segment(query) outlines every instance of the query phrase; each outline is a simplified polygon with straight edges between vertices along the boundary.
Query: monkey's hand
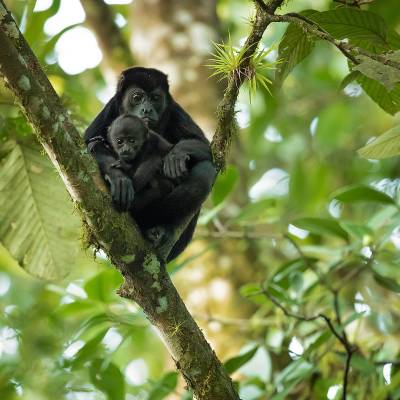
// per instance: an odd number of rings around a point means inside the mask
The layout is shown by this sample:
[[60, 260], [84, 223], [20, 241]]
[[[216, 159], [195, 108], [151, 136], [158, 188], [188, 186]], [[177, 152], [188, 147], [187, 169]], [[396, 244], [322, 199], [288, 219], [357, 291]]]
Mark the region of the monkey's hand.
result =
[[165, 157], [163, 163], [163, 167], [164, 175], [169, 178], [174, 179], [184, 177], [188, 174], [187, 161], [191, 158], [188, 154], [181, 152], [174, 152], [172, 149]]
[[116, 209], [120, 212], [128, 211], [132, 208], [134, 197], [134, 190], [132, 180], [121, 170], [117, 168], [110, 168], [105, 175], [105, 179], [109, 184], [113, 203]]

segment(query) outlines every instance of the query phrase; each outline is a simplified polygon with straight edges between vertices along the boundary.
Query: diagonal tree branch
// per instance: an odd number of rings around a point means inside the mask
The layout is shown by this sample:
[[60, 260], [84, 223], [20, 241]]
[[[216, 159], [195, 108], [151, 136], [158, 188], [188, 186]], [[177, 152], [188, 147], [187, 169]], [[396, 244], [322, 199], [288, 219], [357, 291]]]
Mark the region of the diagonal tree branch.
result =
[[62, 178], [75, 204], [80, 211], [84, 225], [88, 232], [91, 243], [103, 249], [114, 264], [124, 276], [125, 282], [120, 291], [120, 295], [135, 301], [141, 306], [152, 324], [158, 329], [178, 368], [198, 400], [238, 400], [239, 398], [228, 375], [185, 306], [167, 274], [164, 263], [142, 238], [134, 223], [125, 215], [117, 213], [112, 209], [110, 198], [102, 183], [95, 161], [86, 151], [79, 135], [42, 69], [4, 4], [3, 0], [0, 0], [0, 75], [19, 103], [27, 118], [34, 128], [37, 136]]
[[244, 45], [245, 51], [242, 58], [243, 61], [237, 71], [232, 72], [228, 77], [228, 81], [224, 96], [217, 109], [217, 113], [218, 124], [212, 142], [212, 148], [215, 162], [219, 170], [224, 170], [226, 159], [230, 149], [231, 142], [236, 130], [236, 127], [234, 118], [235, 110], [234, 110], [240, 87], [247, 75], [246, 70], [249, 66], [250, 61], [256, 50], [268, 25], [272, 22], [271, 17], [274, 13], [284, 2], [284, 0], [271, 0], [266, 4], [263, 3], [263, 7], [260, 6], [259, 1], [256, 1], [256, 14], [252, 23], [252, 30]]

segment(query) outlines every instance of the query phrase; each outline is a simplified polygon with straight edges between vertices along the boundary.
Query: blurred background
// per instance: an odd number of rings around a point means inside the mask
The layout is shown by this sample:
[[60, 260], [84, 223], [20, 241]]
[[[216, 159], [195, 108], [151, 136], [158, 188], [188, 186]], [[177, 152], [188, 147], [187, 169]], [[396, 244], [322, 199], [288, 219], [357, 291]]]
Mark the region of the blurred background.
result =
[[[193, 243], [179, 258], [167, 266], [187, 306], [232, 376], [243, 400], [270, 399], [341, 399], [346, 351], [321, 318], [308, 322], [285, 314], [285, 310], [308, 318], [321, 313], [329, 315], [357, 348], [350, 365], [348, 399], [400, 399], [400, 297], [399, 160], [395, 158], [379, 161], [360, 158], [356, 151], [370, 140], [393, 127], [400, 119], [374, 102], [356, 82], [340, 85], [348, 73], [347, 59], [329, 44], [318, 42], [310, 55], [292, 71], [279, 89], [277, 83], [251, 94], [243, 85], [237, 104], [238, 135], [234, 139], [226, 172], [220, 176], [203, 209]], [[115, 293], [122, 279], [101, 253], [85, 247], [80, 230], [80, 222], [54, 169], [35, 143], [32, 131], [10, 93], [0, 82], [0, 219], [0, 344], [0, 399], [132, 400], [192, 399], [156, 332], [136, 305], [121, 299]], [[82, 132], [114, 93], [118, 73], [132, 64], [158, 68], [168, 74], [173, 97], [189, 112], [211, 140], [216, 122], [215, 111], [226, 83], [210, 76], [214, 41], [242, 46], [251, 28], [254, 7], [252, 1], [238, 0], [23, 0], [5, 1], [78, 129]], [[363, 7], [382, 16], [390, 30], [400, 31], [398, 0], [378, 0]], [[267, 28], [262, 44], [269, 51], [267, 62], [277, 61], [279, 44], [288, 24], [274, 24]], [[340, 5], [330, 0], [291, 0], [281, 12], [309, 10], [327, 11]], [[43, 265], [26, 250], [36, 247], [39, 240], [46, 256]], [[9, 181], [21, 182], [23, 193], [3, 189]], [[4, 229], [15, 221], [22, 231], [11, 233]], [[337, 189], [351, 194], [339, 201], [334, 197]], [[273, 82], [275, 72], [272, 68], [266, 75]]]

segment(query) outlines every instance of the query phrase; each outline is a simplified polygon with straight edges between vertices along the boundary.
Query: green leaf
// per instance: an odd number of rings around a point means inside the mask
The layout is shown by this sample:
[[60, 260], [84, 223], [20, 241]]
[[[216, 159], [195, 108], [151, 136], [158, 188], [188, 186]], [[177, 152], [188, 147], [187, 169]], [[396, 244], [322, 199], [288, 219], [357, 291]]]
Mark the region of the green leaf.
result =
[[68, 32], [70, 30], [82, 25], [81, 23], [77, 23], [66, 27], [59, 32], [53, 36], [45, 43], [43, 45], [40, 50], [40, 53], [36, 52], [36, 54], [39, 58], [44, 59], [47, 55], [53, 51], [58, 41], [64, 33]]
[[313, 365], [307, 361], [302, 359], [297, 360], [292, 362], [284, 369], [277, 374], [275, 380], [276, 384], [280, 384], [284, 385], [288, 382], [299, 379], [304, 379], [311, 374], [314, 369]]
[[400, 285], [394, 280], [390, 278], [385, 277], [376, 273], [375, 272], [374, 277], [375, 281], [380, 285], [385, 288], [391, 291], [396, 293], [400, 293]]
[[215, 207], [211, 209], [206, 209], [208, 210], [203, 209], [201, 214], [198, 220], [198, 225], [206, 225], [217, 216], [220, 211], [224, 208], [224, 203], [221, 203]]
[[215, 244], [211, 243], [212, 244], [207, 245], [204, 249], [187, 257], [180, 262], [174, 261], [170, 262], [167, 266], [167, 270], [170, 275], [173, 275], [178, 272], [192, 262], [205, 254], [215, 247]]
[[377, 61], [365, 56], [361, 55], [356, 58], [361, 63], [353, 67], [353, 70], [358, 71], [369, 78], [377, 81], [382, 84], [389, 91], [393, 90], [396, 84], [400, 82], [400, 70], [397, 69], [389, 65], [386, 65], [378, 61]]
[[59, 279], [66, 276], [73, 264], [77, 252], [80, 222], [78, 217], [73, 211], [71, 202], [65, 188], [49, 160], [41, 153], [36, 145], [26, 146], [11, 141], [2, 145], [0, 152], [9, 150], [8, 155], [0, 161], [0, 239], [3, 244], [24, 269], [31, 274], [44, 279]]
[[382, 49], [390, 49], [388, 42], [388, 32], [386, 24], [383, 18], [379, 15], [368, 11], [351, 8], [340, 8], [336, 9], [312, 14], [308, 17], [315, 22], [337, 39], [347, 39], [355, 44], [371, 46], [372, 44]]
[[305, 352], [304, 351], [303, 357], [305, 357], [313, 352], [317, 350], [324, 344], [332, 337], [332, 333], [330, 330], [326, 330], [326, 331], [320, 334], [314, 342], [312, 342]]
[[232, 358], [228, 360], [224, 363], [224, 366], [226, 370], [229, 374], [231, 374], [237, 370], [242, 366], [252, 359], [258, 349], [258, 346], [256, 346], [243, 354]]
[[93, 338], [91, 340], [87, 341], [85, 345], [79, 350], [71, 362], [72, 368], [76, 369], [82, 367], [84, 363], [95, 358], [102, 346], [101, 343], [109, 328], [104, 329]]
[[162, 380], [158, 381], [152, 389], [149, 395], [148, 400], [161, 400], [165, 398], [174, 391], [177, 385], [178, 379], [178, 375], [175, 371], [165, 374]]
[[121, 275], [115, 270], [111, 268], [98, 274], [91, 279], [85, 284], [84, 288], [90, 299], [105, 302], [112, 300], [115, 296], [114, 291], [123, 283], [123, 279]]
[[107, 395], [108, 400], [125, 400], [125, 384], [124, 377], [119, 368], [113, 363], [108, 363], [102, 359], [96, 359], [92, 364], [90, 370], [90, 377], [93, 384], [100, 390]]
[[65, 317], [73, 316], [76, 317], [79, 315], [86, 313], [90, 313], [93, 314], [93, 313], [96, 309], [97, 305], [95, 303], [83, 300], [78, 300], [71, 303], [64, 304], [59, 307], [56, 311], [58, 315]]
[[[310, 54], [315, 45], [315, 40], [305, 34], [305, 32], [297, 25], [290, 23], [278, 47], [278, 59], [283, 61], [277, 65], [275, 77], [276, 83], [278, 86], [282, 84], [285, 79], [294, 68], [298, 64]], [[314, 10], [304, 10], [301, 14], [305, 16], [309, 16], [317, 12]]]
[[249, 283], [240, 287], [240, 294], [245, 297], [247, 297], [260, 294], [261, 290], [261, 288], [260, 284], [254, 283]]
[[365, 225], [355, 224], [348, 222], [341, 221], [339, 224], [347, 233], [362, 241], [366, 236], [370, 236], [371, 237], [373, 236], [373, 232], [369, 227]]
[[365, 317], [365, 312], [353, 312], [349, 317], [348, 316], [344, 322], [343, 321], [342, 327], [345, 327], [354, 321], [359, 319]]
[[239, 174], [236, 167], [232, 166], [228, 166], [225, 172], [218, 176], [213, 188], [212, 195], [212, 200], [215, 207], [224, 201], [232, 191], [238, 179]]
[[362, 148], [357, 152], [363, 157], [369, 159], [382, 159], [398, 155], [400, 154], [400, 125], [397, 125], [388, 131], [384, 133], [377, 138], [372, 142]]
[[286, 278], [293, 272], [299, 271], [303, 271], [306, 267], [303, 259], [301, 258], [297, 258], [299, 259], [292, 260], [282, 265], [273, 276], [272, 279], [274, 282], [278, 282]]
[[263, 199], [246, 205], [237, 216], [233, 219], [235, 223], [244, 223], [253, 222], [266, 223], [265, 219], [267, 219], [276, 208], [276, 199]]
[[333, 235], [341, 238], [347, 241], [348, 239], [348, 235], [346, 231], [340, 226], [338, 222], [332, 219], [316, 218], [304, 218], [293, 221], [292, 224], [300, 228], [308, 231], [315, 234], [322, 235]]
[[346, 88], [349, 84], [358, 78], [361, 74], [359, 71], [351, 71], [342, 81], [340, 85], [340, 89], [342, 90]]
[[377, 103], [381, 108], [390, 114], [393, 115], [400, 111], [400, 85], [396, 85], [394, 89], [390, 91], [388, 90], [381, 84], [375, 80], [369, 78], [362, 74], [360, 74], [357, 80], [363, 89], [373, 101]]
[[388, 204], [396, 206], [396, 202], [392, 198], [386, 194], [380, 191], [364, 185], [351, 185], [340, 189], [334, 192], [331, 197], [341, 201], [345, 203], [370, 202]]
[[353, 355], [351, 361], [351, 366], [364, 374], [369, 375], [373, 374], [376, 372], [376, 368], [374, 364], [358, 353], [354, 354]]
[[44, 25], [47, 20], [53, 16], [60, 10], [61, 0], [53, 0], [51, 5], [49, 9], [39, 12], [34, 12], [28, 20], [27, 26], [24, 35], [26, 39], [30, 45], [35, 47], [39, 47], [39, 43], [44, 43], [45, 35], [43, 31]]

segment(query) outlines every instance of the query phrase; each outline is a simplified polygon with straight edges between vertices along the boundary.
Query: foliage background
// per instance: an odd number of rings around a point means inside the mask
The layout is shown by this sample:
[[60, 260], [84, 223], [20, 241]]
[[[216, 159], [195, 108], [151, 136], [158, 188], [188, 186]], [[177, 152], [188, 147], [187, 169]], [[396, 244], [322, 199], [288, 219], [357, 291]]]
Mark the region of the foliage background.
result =
[[[195, 240], [186, 253], [168, 267], [195, 318], [200, 322], [217, 351], [238, 384], [242, 399], [341, 399], [346, 351], [321, 318], [309, 322], [286, 314], [310, 317], [323, 313], [333, 319], [340, 333], [345, 326], [349, 342], [358, 347], [351, 359], [348, 394], [349, 399], [400, 399], [399, 318], [400, 300], [398, 182], [399, 166], [397, 157], [378, 161], [363, 159], [356, 153], [368, 140], [398, 125], [397, 109], [390, 114], [377, 105], [384, 97], [382, 91], [372, 100], [355, 80], [343, 89], [341, 83], [348, 73], [347, 59], [328, 43], [317, 42], [311, 54], [289, 74], [279, 90], [276, 80], [271, 95], [261, 88], [250, 97], [244, 87], [237, 105], [237, 117], [240, 128], [226, 173], [221, 175], [203, 212]], [[138, 308], [113, 294], [122, 280], [101, 255], [84, 248], [79, 238], [79, 222], [69, 203], [61, 182], [33, 142], [31, 130], [4, 86], [0, 88], [0, 136], [2, 140], [0, 179], [0, 308], [0, 396], [6, 399], [162, 399], [191, 398], [174, 369], [157, 335]], [[52, 0], [45, 11], [34, 11], [37, 1], [6, 2], [82, 133], [112, 91], [114, 75], [105, 57], [100, 64], [75, 74], [66, 73], [58, 43], [64, 36], [85, 25], [85, 21], [75, 22], [51, 35], [45, 33], [45, 24], [59, 12], [63, 2]], [[252, 2], [219, 0], [216, 7], [221, 37], [239, 47], [248, 33], [253, 7]], [[400, 32], [397, 0], [376, 1], [362, 7], [382, 16], [389, 30]], [[135, 4], [109, 5], [122, 25], [121, 32], [128, 41], [132, 34]], [[336, 9], [340, 4], [326, 0], [315, 1], [293, 0], [281, 11], [300, 11], [311, 8], [321, 11]], [[264, 35], [263, 46], [275, 46], [274, 57], [287, 24], [272, 24]], [[25, 271], [52, 279], [52, 283], [34, 278]], [[368, 37], [356, 44], [367, 48]], [[70, 46], [78, 48], [79, 34]], [[335, 298], [339, 307], [340, 321], [335, 310]], [[275, 70], [266, 75], [274, 81]], [[13, 225], [24, 228], [15, 233]], [[190, 85], [184, 91], [192, 95]], [[151, 66], [162, 68], [161, 62]], [[203, 65], [202, 70], [213, 73]]]

